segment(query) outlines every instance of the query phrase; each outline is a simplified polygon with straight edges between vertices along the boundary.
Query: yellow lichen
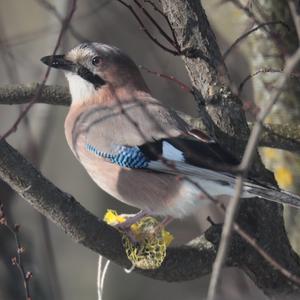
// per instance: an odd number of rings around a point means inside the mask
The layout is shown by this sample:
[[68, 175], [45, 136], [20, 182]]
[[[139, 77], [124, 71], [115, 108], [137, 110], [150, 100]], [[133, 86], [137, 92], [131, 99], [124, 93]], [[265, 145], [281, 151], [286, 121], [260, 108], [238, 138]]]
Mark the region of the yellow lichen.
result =
[[[173, 239], [173, 235], [164, 229], [159, 228], [160, 224], [155, 218], [147, 216], [141, 219], [135, 224], [131, 225], [131, 230], [137, 242], [133, 244], [130, 238], [124, 233], [122, 238], [124, 247], [128, 258], [132, 263], [135, 266], [142, 269], [155, 269], [160, 267], [166, 255], [166, 250], [172, 241]], [[112, 210], [108, 210], [104, 217], [104, 221], [111, 225], [115, 225], [125, 221], [126, 217], [117, 214], [117, 212]]]
[[282, 166], [277, 166], [274, 171], [275, 173], [275, 177], [280, 187], [285, 188], [286, 188], [290, 187], [293, 183], [293, 175], [290, 170], [286, 167]]
[[263, 154], [266, 158], [271, 160], [274, 159], [278, 159], [279, 155], [279, 154], [278, 150], [271, 148], [263, 148]]
[[112, 210], [107, 210], [107, 211], [104, 217], [104, 221], [108, 224], [111, 225], [115, 225], [123, 222], [127, 219], [126, 218], [120, 215], [118, 215], [116, 211]]

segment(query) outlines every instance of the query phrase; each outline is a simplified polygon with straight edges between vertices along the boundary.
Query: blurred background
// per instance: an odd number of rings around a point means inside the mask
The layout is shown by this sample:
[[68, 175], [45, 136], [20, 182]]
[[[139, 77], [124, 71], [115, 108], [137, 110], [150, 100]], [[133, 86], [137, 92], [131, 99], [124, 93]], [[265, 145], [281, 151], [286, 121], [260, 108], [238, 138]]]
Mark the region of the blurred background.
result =
[[[24, 258], [25, 269], [34, 273], [30, 284], [32, 299], [83, 300], [97, 299], [96, 290], [97, 254], [77, 244], [27, 204], [24, 200], [17, 197], [5, 184], [0, 182], [0, 199], [11, 224], [20, 224], [20, 236], [22, 244], [25, 249]], [[101, 218], [109, 207], [123, 213], [137, 211], [121, 204], [104, 193], [94, 184], [73, 156], [66, 144], [63, 126], [66, 113], [69, 108], [36, 104], [13, 135], [7, 140], [30, 160], [48, 178], [61, 189], [73, 195], [82, 205]], [[24, 0], [0, 0], [0, 85], [8, 84], [41, 82], [47, 68], [39, 61], [41, 57], [52, 54], [61, 26], [60, 19], [66, 15], [69, 7], [69, 0]], [[189, 85], [189, 80], [181, 59], [173, 56], [160, 49], [149, 40], [128, 10], [114, 0], [78, 0], [78, 6], [71, 23], [72, 27], [64, 37], [58, 52], [63, 53], [84, 40], [96, 41], [115, 45], [129, 54], [137, 64], [145, 66], [151, 70], [174, 76]], [[136, 274], [127, 275], [119, 266], [111, 264], [106, 279], [104, 294], [104, 299], [169, 299], [178, 300], [184, 298], [188, 300], [205, 298], [209, 278], [207, 277], [188, 282], [178, 283], [169, 283], [152, 280]], [[230, 4], [219, 5], [219, 1], [207, 0], [202, 2], [215, 31], [223, 52], [247, 29], [243, 15]], [[16, 247], [12, 236], [4, 227], [0, 225], [0, 300], [18, 300], [25, 299], [23, 285], [17, 268], [11, 264], [11, 257], [15, 256]], [[142, 71], [154, 95], [168, 105], [195, 116], [197, 115], [197, 108], [191, 95], [184, 92], [175, 83]], [[226, 268], [223, 272], [223, 288], [220, 294], [220, 299], [267, 299], [240, 270]], [[209, 215], [215, 220], [222, 220], [212, 207], [195, 213], [195, 217], [172, 223], [169, 228], [175, 237], [174, 244], [182, 244], [203, 232], [209, 225], [205, 218]], [[241, 47], [236, 47], [227, 59], [227, 64], [233, 81], [238, 85], [251, 71], [247, 59], [247, 44], [243, 43]], [[16, 106], [0, 106], [0, 134], [6, 132], [17, 118], [22, 107]], [[67, 85], [61, 73], [52, 71], [47, 84]], [[252, 84], [246, 84], [241, 97], [246, 101], [254, 97]], [[150, 24], [146, 23], [151, 32], [156, 32]], [[288, 182], [286, 188], [292, 189], [292, 183]]]

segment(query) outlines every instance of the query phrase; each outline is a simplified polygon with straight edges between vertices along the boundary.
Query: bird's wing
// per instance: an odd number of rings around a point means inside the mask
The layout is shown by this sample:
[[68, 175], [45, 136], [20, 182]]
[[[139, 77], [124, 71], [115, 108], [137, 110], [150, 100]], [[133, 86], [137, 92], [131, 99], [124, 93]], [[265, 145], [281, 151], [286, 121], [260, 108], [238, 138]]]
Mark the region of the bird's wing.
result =
[[225, 150], [217, 143], [210, 140], [209, 142], [197, 139], [188, 134], [185, 133], [177, 137], [165, 138], [151, 142], [146, 143], [138, 147], [145, 153], [145, 155], [152, 158], [152, 161], [159, 161], [164, 164], [164, 159], [171, 161], [180, 162], [195, 168], [202, 168], [221, 171], [233, 171], [234, 167], [239, 163], [235, 157]]
[[[125, 142], [116, 141], [116, 137], [105, 149], [97, 139], [89, 137], [87, 140], [87, 150], [94, 153], [94, 154], [120, 166], [134, 169], [137, 168], [143, 168], [150, 169], [156, 172], [178, 174], [176, 175], [202, 176], [207, 177], [210, 171], [211, 173], [210, 178], [215, 180], [219, 173], [221, 178], [234, 178], [230, 173], [234, 173], [234, 169], [238, 162], [233, 156], [216, 143], [210, 140], [210, 142], [199, 140], [181, 131], [181, 134], [175, 137], [165, 137], [158, 139], [152, 135], [150, 141], [133, 145], [128, 142], [128, 137], [124, 138]], [[221, 172], [229, 174], [221, 177]], [[108, 148], [110, 150], [103, 150]], [[176, 166], [176, 168], [169, 167]]]
[[80, 132], [84, 132], [86, 143], [92, 145], [100, 151], [113, 154], [123, 146], [133, 147], [164, 138], [177, 136], [182, 134], [185, 130], [185, 123], [176, 114], [169, 110], [153, 99], [153, 101], [147, 101], [135, 100], [106, 106], [100, 105], [94, 105], [83, 111], [80, 122]]
[[[117, 157], [125, 157], [129, 160], [131, 156], [142, 158], [147, 162], [154, 161], [164, 161], [162, 159], [173, 161], [179, 161], [195, 167], [200, 167], [215, 170], [221, 170], [230, 171], [238, 162], [232, 155], [223, 149], [209, 137], [198, 129], [192, 129], [173, 111], [165, 107], [156, 100], [150, 97], [142, 99], [135, 99], [125, 102], [118, 102], [113, 105], [106, 106], [102, 105], [96, 105], [84, 110], [80, 118], [81, 129], [76, 131], [84, 132], [86, 148], [98, 155], [108, 159], [114, 157], [111, 162], [117, 163]], [[126, 167], [136, 167], [127, 163]]]
[[[238, 164], [238, 160], [204, 134], [199, 132], [195, 135], [190, 129], [186, 130], [182, 125], [179, 116], [174, 115], [163, 107], [154, 103], [150, 112], [142, 107], [143, 114], [139, 104], [129, 105], [126, 109], [126, 115], [116, 109], [96, 107], [86, 113], [85, 118], [89, 119], [86, 128], [86, 151], [92, 152], [96, 155], [122, 167], [137, 169], [146, 169], [154, 172], [184, 176], [195, 179], [197, 183], [212, 182], [214, 191], [208, 190], [214, 195], [224, 191], [230, 194], [235, 184], [235, 168]], [[250, 179], [245, 181], [243, 197], [258, 196], [273, 201], [300, 207], [300, 198], [290, 193], [273, 188], [263, 186]]]

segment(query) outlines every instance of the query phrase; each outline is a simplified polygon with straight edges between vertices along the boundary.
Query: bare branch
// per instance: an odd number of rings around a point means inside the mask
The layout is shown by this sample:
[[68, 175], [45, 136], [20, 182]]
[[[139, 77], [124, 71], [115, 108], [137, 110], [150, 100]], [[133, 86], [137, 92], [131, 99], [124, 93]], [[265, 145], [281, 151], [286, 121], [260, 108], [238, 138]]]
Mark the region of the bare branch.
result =
[[7, 219], [6, 214], [5, 216], [4, 210], [3, 203], [0, 202], [0, 226], [4, 226], [10, 233], [13, 237], [15, 241], [16, 247], [16, 256], [12, 257], [11, 260], [12, 264], [17, 267], [22, 278], [23, 279], [24, 291], [27, 300], [28, 299], [33, 299], [31, 298], [30, 287], [30, 282], [32, 275], [32, 273], [28, 271], [25, 271], [25, 269], [23, 261], [23, 254], [25, 251], [21, 244], [19, 235], [20, 225], [11, 225]]
[[144, 2], [150, 4], [156, 12], [158, 12], [166, 21], [172, 34], [173, 39], [175, 43], [175, 48], [179, 50], [180, 48], [180, 47], [177, 40], [174, 30], [168, 18], [164, 12], [160, 10], [154, 2], [150, 0], [144, 0]]
[[[261, 135], [260, 142], [260, 146], [275, 148], [279, 149], [286, 150], [293, 152], [300, 152], [300, 124], [292, 124], [294, 125], [286, 124], [264, 124]], [[252, 123], [249, 127], [253, 127]]]
[[253, 78], [260, 74], [267, 73], [281, 73], [284, 71], [281, 69], [265, 68], [261, 68], [253, 73], [248, 75], [243, 79], [239, 85], [238, 90], [238, 95], [241, 95], [243, 89], [246, 83]]
[[[35, 103], [40, 96], [42, 90], [47, 80], [50, 73], [51, 66], [48, 66], [48, 67], [45, 74], [43, 79], [39, 87], [36, 92], [35, 96], [33, 97], [29, 103], [22, 111], [17, 119], [13, 124], [9, 130], [1, 136], [0, 137], [0, 141], [4, 139], [17, 130], [18, 126], [22, 120], [27, 114], [28, 112]], [[59, 47], [62, 40], [64, 34], [69, 24], [76, 9], [77, 0], [70, 0], [71, 6], [70, 12], [68, 13], [63, 22], [62, 25], [56, 44], [53, 51], [52, 55], [53, 57], [56, 53]]]
[[233, 44], [225, 51], [223, 55], [223, 59], [225, 60], [233, 49], [234, 48], [242, 41], [246, 38], [252, 33], [262, 28], [263, 27], [271, 25], [276, 25], [280, 24], [288, 28], [288, 26], [284, 23], [281, 21], [272, 21], [263, 23], [260, 24], [248, 31], [243, 34], [233, 42]]
[[[247, 82], [251, 79], [258, 75], [265, 73], [282, 73], [283, 71], [282, 69], [266, 68], [262, 68], [258, 70], [251, 74], [250, 74], [243, 79], [238, 88], [238, 95], [240, 95], [242, 91], [242, 90]], [[291, 73], [290, 76], [292, 78], [300, 78], [300, 74], [296, 73]]]
[[285, 268], [276, 260], [259, 246], [257, 242], [258, 241], [253, 238], [252, 238], [243, 230], [241, 228], [238, 224], [234, 223], [233, 228], [243, 239], [247, 241], [247, 243], [251, 245], [265, 260], [269, 262], [271, 266], [280, 271], [280, 273], [284, 275], [287, 278], [297, 284], [300, 285], [300, 277], [291, 272]]
[[179, 52], [180, 52], [180, 49], [176, 47], [178, 47], [178, 46], [175, 41], [175, 40], [172, 39], [162, 28], [151, 15], [138, 0], [134, 0], [135, 4], [139, 7], [151, 22], [157, 29], [161, 35], [162, 36]]
[[[267, 147], [280, 149], [289, 151], [294, 152], [300, 152], [300, 124], [264, 124], [259, 144], [260, 147]], [[200, 118], [195, 118], [180, 112], [178, 112], [183, 119], [189, 124], [193, 127], [199, 129], [208, 134], [207, 128], [205, 126], [203, 122]], [[242, 140], [247, 141], [249, 137], [241, 134], [238, 139]], [[252, 123], [248, 123], [249, 127], [253, 128], [254, 124]]]
[[[41, 84], [39, 83], [34, 83], [26, 85], [24, 84], [9, 85], [0, 87], [0, 104], [15, 105], [28, 103], [36, 94], [36, 91], [40, 88]], [[41, 89], [41, 93], [38, 98], [36, 103], [44, 103], [54, 105], [70, 106], [71, 102], [71, 97], [69, 93], [68, 88], [61, 86], [52, 86], [46, 85]]]
[[[81, 244], [122, 266], [128, 268], [130, 264], [122, 247], [121, 236], [118, 231], [93, 215], [84, 208], [71, 196], [63, 192], [55, 186], [40, 173], [14, 149], [3, 140], [0, 143], [0, 177], [13, 188], [16, 192], [36, 209], [57, 225], [65, 232], [76, 242]], [[169, 281], [180, 281], [193, 279], [209, 273], [216, 251], [215, 246], [209, 242], [203, 237], [201, 237], [185, 246], [177, 248], [169, 248], [167, 257], [162, 267], [156, 270], [150, 271], [146, 271], [136, 270], [147, 276], [157, 279]]]
[[142, 29], [151, 40], [162, 49], [165, 51], [174, 55], [179, 55], [178, 51], [176, 50], [171, 49], [165, 46], [156, 39], [149, 31], [145, 26], [143, 22], [131, 5], [122, 0], [118, 0], [119, 4], [120, 3], [128, 9], [129, 9], [140, 25]]
[[[263, 130], [259, 145], [263, 147], [268, 147], [281, 149], [296, 152], [300, 152], [300, 125], [294, 124], [265, 124]], [[28, 103], [33, 96], [34, 96], [39, 85], [37, 82], [29, 85], [9, 85], [0, 87], [0, 104], [12, 105]], [[68, 88], [60, 86], [51, 86], [45, 85], [37, 102], [38, 103], [43, 103], [53, 105], [69, 106], [71, 102], [71, 99]], [[179, 113], [184, 120], [194, 127], [201, 129], [207, 134], [209, 134], [206, 127], [200, 118], [193, 118], [188, 115], [181, 113]], [[248, 137], [240, 133], [239, 138], [247, 142]], [[249, 123], [251, 129], [253, 125]]]
[[[46, 0], [36, 0], [39, 4], [55, 16], [58, 21], [62, 24], [64, 23], [64, 19], [54, 5], [49, 2]], [[88, 42], [88, 40], [84, 37], [70, 24], [68, 27], [68, 29], [71, 34], [76, 40], [81, 42], [84, 41]]]
[[192, 88], [180, 81], [176, 78], [174, 76], [170, 75], [163, 74], [156, 71], [153, 71], [146, 67], [141, 65], [139, 65], [139, 68], [146, 71], [147, 73], [163, 78], [173, 82], [180, 86], [180, 88], [184, 91], [192, 94], [193, 95], [194, 93]]
[[[234, 4], [238, 9], [242, 10], [245, 14], [247, 16], [257, 25], [259, 25], [265, 22], [271, 21], [270, 19], [266, 18], [266, 16], [259, 4], [258, 1], [252, 1], [253, 5], [254, 6], [258, 6], [257, 13], [253, 13], [253, 7], [247, 5], [243, 5], [240, 0], [226, 0], [226, 2], [230, 2]], [[263, 26], [262, 28], [265, 32], [274, 42], [277, 46], [280, 51], [280, 53], [284, 58], [287, 53], [286, 54], [286, 49], [282, 46], [283, 42], [281, 36], [275, 31], [269, 30], [268, 26]]]

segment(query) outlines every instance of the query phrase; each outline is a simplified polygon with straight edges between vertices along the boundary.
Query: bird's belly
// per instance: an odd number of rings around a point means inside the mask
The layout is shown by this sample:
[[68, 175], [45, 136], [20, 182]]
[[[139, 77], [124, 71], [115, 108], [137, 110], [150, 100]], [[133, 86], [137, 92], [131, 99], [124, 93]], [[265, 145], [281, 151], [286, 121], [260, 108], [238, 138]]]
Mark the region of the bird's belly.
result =
[[[177, 218], [182, 218], [191, 214], [201, 205], [206, 205], [211, 202], [200, 189], [204, 189], [209, 194], [214, 197], [223, 196], [232, 196], [233, 190], [232, 186], [225, 186], [217, 182], [194, 178], [189, 178], [194, 182], [180, 179], [172, 174], [161, 173], [148, 170], [123, 168], [116, 164], [111, 163], [86, 151], [79, 151], [79, 159], [91, 177], [96, 183], [100, 187], [109, 194], [121, 201], [127, 204], [140, 209], [151, 211], [153, 215], [170, 216]], [[197, 183], [201, 188], [197, 187], [193, 182]]]
[[[133, 169], [122, 168], [117, 165], [106, 161], [99, 158], [97, 161], [86, 157], [81, 161], [91, 177], [97, 184], [100, 187], [109, 194], [121, 201], [127, 204], [140, 209], [151, 211], [153, 215], [167, 216], [171, 216], [175, 218], [182, 218], [193, 213], [198, 206], [208, 204], [210, 201], [195, 185], [185, 180], [179, 180], [175, 175], [158, 173], [146, 170], [138, 169]], [[209, 185], [202, 183], [205, 189]]]

